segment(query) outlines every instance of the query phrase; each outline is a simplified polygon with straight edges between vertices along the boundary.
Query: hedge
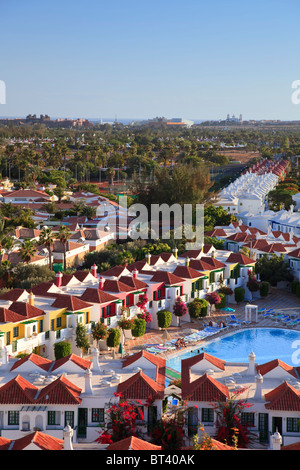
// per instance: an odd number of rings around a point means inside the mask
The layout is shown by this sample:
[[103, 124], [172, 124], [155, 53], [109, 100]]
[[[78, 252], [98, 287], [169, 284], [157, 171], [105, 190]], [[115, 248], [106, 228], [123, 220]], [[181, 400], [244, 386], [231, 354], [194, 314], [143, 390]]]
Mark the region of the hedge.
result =
[[221, 298], [221, 302], [215, 306], [217, 308], [215, 309], [220, 309], [225, 308], [226, 304], [226, 295], [223, 293], [218, 292], [218, 294]]
[[262, 297], [266, 297], [268, 295], [269, 291], [269, 282], [265, 281], [263, 281], [262, 283], [261, 281], [260, 288], [260, 294]]
[[120, 330], [115, 328], [112, 328], [108, 330], [108, 336], [106, 341], [108, 347], [113, 347], [113, 348], [118, 346], [120, 342], [121, 336], [121, 332]]
[[170, 327], [172, 319], [172, 313], [169, 311], [164, 309], [157, 312], [158, 326], [163, 329]]
[[235, 301], [238, 303], [243, 301], [245, 296], [245, 289], [242, 287], [236, 287], [234, 290]]
[[56, 360], [67, 356], [71, 354], [71, 344], [66, 341], [62, 341], [54, 344], [54, 352]]
[[199, 317], [205, 317], [207, 314], [207, 308], [209, 304], [207, 300], [198, 298], [196, 298], [188, 304], [188, 308], [190, 317], [195, 319]]
[[134, 321], [134, 326], [132, 330], [132, 336], [135, 337], [140, 337], [144, 335], [146, 330], [146, 321], [143, 319], [139, 318], [135, 318]]

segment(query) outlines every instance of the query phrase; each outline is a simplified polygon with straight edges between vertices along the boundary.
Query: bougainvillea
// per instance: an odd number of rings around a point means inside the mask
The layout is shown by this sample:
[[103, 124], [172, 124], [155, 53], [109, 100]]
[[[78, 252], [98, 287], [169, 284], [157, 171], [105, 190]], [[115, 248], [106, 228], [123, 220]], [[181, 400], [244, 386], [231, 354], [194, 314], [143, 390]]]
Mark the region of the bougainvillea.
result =
[[211, 292], [206, 295], [206, 299], [210, 304], [211, 305], [215, 305], [220, 303], [221, 302], [221, 298], [217, 292]]
[[243, 425], [240, 420], [240, 415], [243, 410], [252, 406], [252, 404], [249, 404], [246, 399], [239, 398], [239, 396], [245, 392], [247, 388], [243, 388], [232, 393], [232, 394], [226, 402], [220, 401], [212, 405], [215, 410], [217, 416], [216, 425], [217, 430], [216, 439], [231, 446], [242, 448], [246, 447], [249, 442], [249, 426]]
[[137, 421], [144, 421], [144, 417], [140, 400], [133, 401], [125, 400], [122, 394], [115, 393], [114, 396], [120, 400], [112, 403], [106, 412], [108, 416], [105, 431], [94, 441], [103, 444], [107, 444], [118, 441], [131, 436], [138, 436], [137, 428], [136, 430]]
[[147, 293], [144, 293], [139, 295], [139, 300], [136, 304], [136, 306], [140, 309], [140, 313], [136, 315], [138, 316], [137, 317], [146, 321], [146, 323], [148, 323], [152, 322], [152, 316], [148, 310], [147, 312], [146, 306], [149, 300], [146, 294]]

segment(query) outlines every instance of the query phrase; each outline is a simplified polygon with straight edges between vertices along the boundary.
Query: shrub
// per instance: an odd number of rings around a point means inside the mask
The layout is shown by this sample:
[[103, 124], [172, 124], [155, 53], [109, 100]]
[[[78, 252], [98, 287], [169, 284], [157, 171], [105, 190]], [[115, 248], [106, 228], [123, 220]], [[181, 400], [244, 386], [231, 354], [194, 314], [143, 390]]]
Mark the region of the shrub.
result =
[[219, 294], [222, 293], [226, 295], [231, 295], [233, 294], [233, 290], [230, 287], [224, 286], [218, 289], [218, 291]]
[[163, 329], [170, 327], [172, 319], [172, 313], [169, 311], [164, 309], [157, 312], [158, 326]]
[[234, 290], [235, 301], [238, 303], [243, 301], [245, 296], [245, 289], [242, 287], [236, 287]]
[[54, 344], [54, 352], [56, 360], [67, 356], [71, 354], [71, 344], [65, 341], [63, 341]]
[[269, 283], [267, 281], [263, 281], [262, 283], [261, 281], [260, 290], [260, 294], [262, 297], [266, 297], [268, 295], [269, 291]]
[[134, 323], [133, 319], [125, 319], [127, 318], [123, 316], [117, 323], [120, 328], [124, 330], [132, 330], [134, 327]]
[[217, 304], [216, 303], [216, 308], [219, 309], [224, 308], [226, 305], [226, 295], [224, 293], [220, 293], [219, 291], [219, 295], [221, 299], [221, 302]]
[[144, 335], [146, 330], [146, 321], [140, 318], [135, 318], [134, 321], [134, 326], [132, 330], [132, 336], [136, 337], [140, 337]]
[[295, 292], [296, 296], [299, 297], [300, 297], [300, 282], [296, 287]]
[[173, 308], [173, 312], [175, 316], [181, 317], [185, 315], [187, 315], [186, 314], [188, 310], [185, 303], [182, 301], [180, 297], [179, 296], [176, 300], [176, 301]]
[[296, 294], [296, 290], [298, 285], [299, 285], [299, 282], [297, 281], [292, 281], [291, 284], [291, 292], [294, 294]]
[[113, 348], [118, 347], [121, 337], [121, 332], [119, 329], [115, 328], [112, 328], [108, 330], [108, 334], [106, 342], [108, 347], [112, 347]]
[[209, 304], [207, 300], [198, 298], [195, 298], [193, 301], [188, 304], [188, 308], [190, 317], [196, 319], [200, 317], [203, 317], [207, 315], [207, 308]]
[[206, 299], [210, 304], [211, 305], [216, 305], [220, 303], [221, 302], [221, 298], [219, 294], [216, 292], [211, 292], [206, 295]]

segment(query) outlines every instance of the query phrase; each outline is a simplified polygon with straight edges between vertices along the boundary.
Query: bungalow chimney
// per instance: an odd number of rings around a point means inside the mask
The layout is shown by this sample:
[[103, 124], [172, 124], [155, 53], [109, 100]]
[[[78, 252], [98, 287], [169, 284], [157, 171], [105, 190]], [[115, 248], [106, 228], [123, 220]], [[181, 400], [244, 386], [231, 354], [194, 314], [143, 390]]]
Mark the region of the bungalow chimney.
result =
[[103, 276], [100, 276], [99, 286], [99, 290], [103, 290], [104, 286], [104, 280]]
[[132, 273], [133, 277], [133, 278], [137, 279], [138, 274], [138, 270], [136, 269], [134, 269]]
[[189, 257], [186, 257], [185, 264], [186, 267], [190, 266], [189, 265], [190, 260]]
[[147, 253], [146, 256], [147, 263], [150, 265], [151, 255], [150, 253]]
[[100, 371], [99, 363], [98, 358], [99, 360], [99, 352], [97, 348], [95, 347], [92, 352], [92, 358], [93, 370], [96, 371]]
[[57, 272], [56, 277], [56, 285], [57, 287], [61, 287], [62, 283], [62, 276], [63, 276], [61, 272], [59, 272], [61, 271]]
[[177, 260], [178, 254], [178, 249], [176, 248], [173, 249], [174, 256]]
[[97, 278], [97, 266], [95, 263], [91, 268], [92, 275], [96, 278]]
[[92, 395], [94, 394], [93, 391], [91, 380], [92, 375], [92, 371], [90, 369], [86, 369], [85, 374], [84, 372], [85, 384], [85, 394]]
[[29, 293], [28, 301], [29, 305], [34, 306], [34, 297], [35, 297], [32, 291]]
[[246, 373], [248, 375], [252, 375], [252, 377], [255, 373], [255, 362], [256, 356], [254, 352], [252, 350], [248, 357], [249, 359], [249, 364], [248, 369]]
[[260, 374], [259, 373], [256, 377], [256, 390], [254, 396], [254, 398], [258, 400], [262, 399], [262, 392], [263, 376]]
[[279, 432], [278, 433], [278, 429], [276, 429], [276, 431], [271, 437], [271, 450], [281, 450], [282, 438]]
[[63, 450], [73, 450], [72, 439], [73, 434], [73, 430], [69, 424], [67, 424], [63, 431], [63, 435], [64, 441]]

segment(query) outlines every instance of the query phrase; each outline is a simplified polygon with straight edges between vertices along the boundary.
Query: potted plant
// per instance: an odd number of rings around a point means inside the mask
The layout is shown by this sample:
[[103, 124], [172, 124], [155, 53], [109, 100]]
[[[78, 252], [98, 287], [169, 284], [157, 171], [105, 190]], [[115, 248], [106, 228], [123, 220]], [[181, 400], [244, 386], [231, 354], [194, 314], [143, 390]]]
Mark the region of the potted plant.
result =
[[215, 306], [220, 303], [221, 303], [221, 299], [220, 295], [216, 292], [211, 292], [206, 294], [206, 299], [209, 303], [211, 307], [212, 310], [215, 310]]

